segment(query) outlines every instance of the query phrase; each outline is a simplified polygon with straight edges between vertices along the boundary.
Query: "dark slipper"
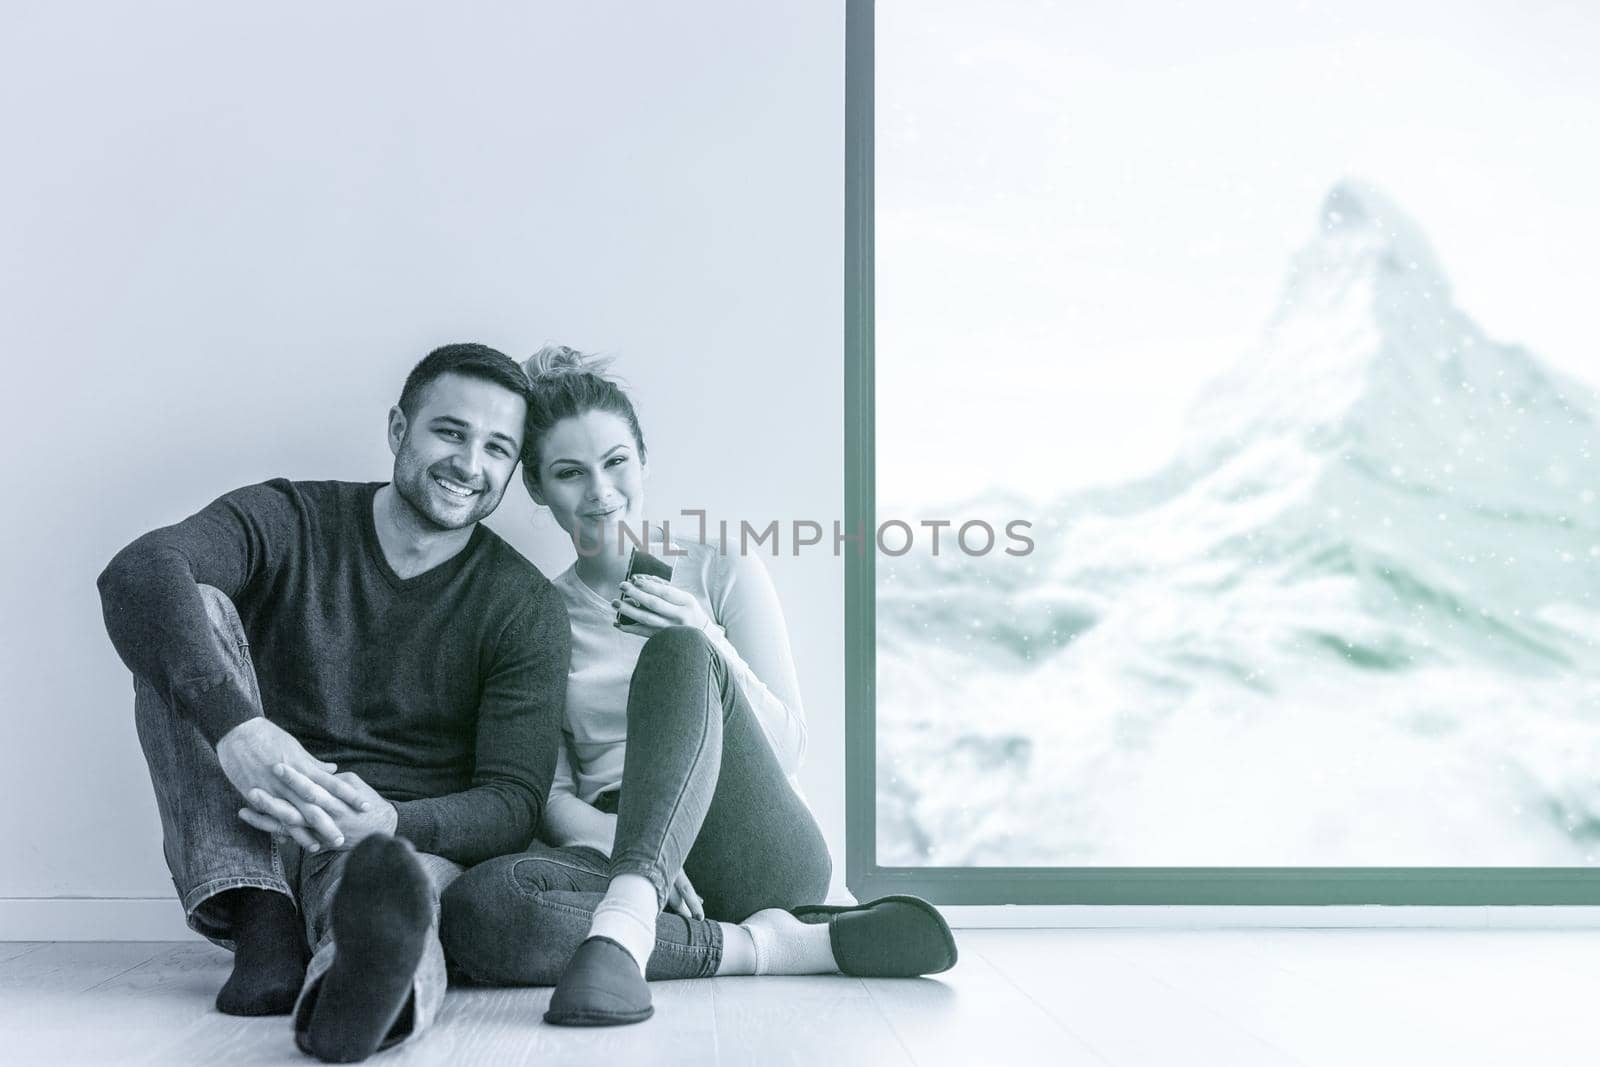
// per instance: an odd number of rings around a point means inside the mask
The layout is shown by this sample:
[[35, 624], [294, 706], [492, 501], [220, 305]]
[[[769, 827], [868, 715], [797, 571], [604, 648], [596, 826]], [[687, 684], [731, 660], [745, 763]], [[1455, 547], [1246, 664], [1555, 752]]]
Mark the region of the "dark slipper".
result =
[[835, 960], [844, 974], [865, 977], [908, 977], [939, 973], [954, 966], [958, 955], [955, 940], [944, 918], [930, 903], [912, 895], [892, 895], [854, 906], [807, 905], [791, 909], [791, 913], [806, 922], [827, 921]]
[[653, 1014], [649, 989], [633, 957], [618, 942], [599, 936], [586, 939], [573, 954], [556, 986], [544, 1018], [546, 1023], [565, 1026], [609, 1026], [641, 1022]]

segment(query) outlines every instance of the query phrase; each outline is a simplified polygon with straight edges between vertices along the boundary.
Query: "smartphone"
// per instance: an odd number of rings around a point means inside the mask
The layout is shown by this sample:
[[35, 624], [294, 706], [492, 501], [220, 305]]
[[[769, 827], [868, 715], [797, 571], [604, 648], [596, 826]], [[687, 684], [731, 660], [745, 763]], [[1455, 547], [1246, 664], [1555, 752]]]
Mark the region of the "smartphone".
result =
[[[652, 575], [664, 581], [670, 582], [674, 570], [671, 564], [657, 557], [641, 551], [636, 547], [631, 550], [624, 580], [631, 580], [640, 575]], [[646, 635], [649, 631], [628, 619], [619, 610], [613, 625], [624, 632]]]

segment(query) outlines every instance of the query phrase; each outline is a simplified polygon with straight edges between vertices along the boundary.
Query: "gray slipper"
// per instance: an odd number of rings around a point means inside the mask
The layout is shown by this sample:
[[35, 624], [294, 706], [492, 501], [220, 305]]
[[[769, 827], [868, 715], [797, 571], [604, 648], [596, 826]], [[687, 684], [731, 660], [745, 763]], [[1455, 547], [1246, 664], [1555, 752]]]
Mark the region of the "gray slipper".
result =
[[939, 973], [953, 967], [958, 957], [955, 940], [943, 916], [927, 901], [910, 895], [890, 895], [856, 906], [807, 905], [791, 909], [791, 913], [805, 922], [827, 922], [835, 960], [844, 974], [868, 977], [908, 977]]
[[609, 938], [596, 936], [582, 942], [563, 971], [544, 1016], [545, 1023], [566, 1026], [606, 1026], [638, 1023], [654, 1014], [649, 989], [634, 958], [619, 944]]

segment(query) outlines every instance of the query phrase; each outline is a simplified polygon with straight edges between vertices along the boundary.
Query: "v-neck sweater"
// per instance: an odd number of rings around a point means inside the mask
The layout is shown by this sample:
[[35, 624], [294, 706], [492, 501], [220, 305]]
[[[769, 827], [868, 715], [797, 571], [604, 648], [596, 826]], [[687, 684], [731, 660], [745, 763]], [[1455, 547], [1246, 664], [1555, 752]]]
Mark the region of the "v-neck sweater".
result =
[[523, 849], [534, 834], [550, 784], [562, 718], [570, 636], [563, 598], [533, 565], [481, 523], [456, 555], [413, 577], [400, 577], [384, 555], [373, 520], [373, 499], [381, 484], [275, 480], [230, 492], [186, 520], [142, 536], [115, 557], [99, 580], [108, 635], [131, 671], [213, 742], [257, 712], [254, 696], [239, 686], [229, 651], [219, 647], [197, 585], [215, 586], [232, 600], [247, 636], [263, 713], [317, 757], [354, 772], [398, 808], [399, 832], [425, 851], [467, 863]]

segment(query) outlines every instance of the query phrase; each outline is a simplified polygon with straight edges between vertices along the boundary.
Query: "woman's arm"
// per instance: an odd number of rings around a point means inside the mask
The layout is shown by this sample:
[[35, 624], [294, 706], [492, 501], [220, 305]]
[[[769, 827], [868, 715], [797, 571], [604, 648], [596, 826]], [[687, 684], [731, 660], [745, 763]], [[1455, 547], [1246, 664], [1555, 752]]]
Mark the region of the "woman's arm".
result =
[[795, 775], [801, 764], [807, 743], [807, 730], [786, 625], [776, 591], [760, 559], [753, 556], [725, 556], [715, 562], [722, 568], [720, 587], [713, 590], [713, 623], [704, 630], [722, 655], [760, 723], [772, 749], [786, 774]]
[[543, 836], [549, 843], [558, 846], [578, 845], [593, 848], [609, 856], [613, 848], [617, 816], [599, 810], [578, 796], [566, 741], [564, 736], [558, 746], [556, 767], [542, 822]]

